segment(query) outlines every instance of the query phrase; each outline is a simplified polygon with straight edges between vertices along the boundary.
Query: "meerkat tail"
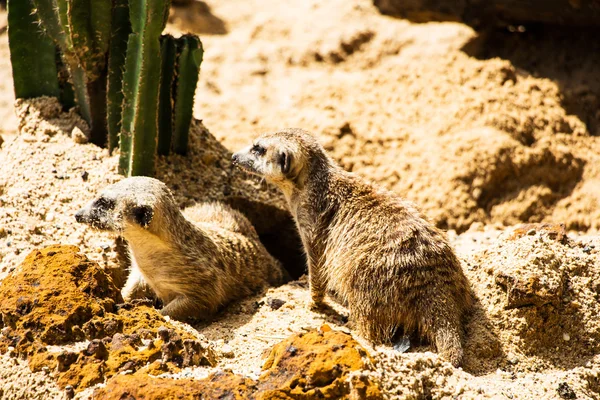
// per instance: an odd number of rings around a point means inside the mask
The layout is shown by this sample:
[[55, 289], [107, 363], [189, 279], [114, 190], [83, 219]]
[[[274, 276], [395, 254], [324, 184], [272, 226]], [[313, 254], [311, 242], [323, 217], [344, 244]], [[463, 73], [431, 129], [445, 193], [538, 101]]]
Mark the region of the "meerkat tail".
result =
[[455, 367], [459, 367], [462, 363], [463, 355], [461, 327], [458, 322], [450, 319], [438, 319], [434, 324], [431, 332], [430, 333], [430, 339], [436, 347], [439, 354], [448, 361]]

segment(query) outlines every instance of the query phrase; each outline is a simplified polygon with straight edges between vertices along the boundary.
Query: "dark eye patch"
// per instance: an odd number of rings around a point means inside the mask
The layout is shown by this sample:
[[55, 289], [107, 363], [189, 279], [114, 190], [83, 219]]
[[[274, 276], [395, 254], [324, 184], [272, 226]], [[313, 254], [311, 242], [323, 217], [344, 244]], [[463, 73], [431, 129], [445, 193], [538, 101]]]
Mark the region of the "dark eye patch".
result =
[[252, 146], [251, 152], [259, 156], [261, 156], [265, 154], [266, 150], [265, 148], [257, 144], [256, 144]]
[[281, 151], [279, 155], [278, 161], [281, 169], [282, 173], [287, 174], [290, 172], [291, 164], [291, 156], [285, 151]]
[[112, 199], [104, 198], [106, 197], [102, 197], [97, 200], [96, 199], [95, 205], [97, 208], [106, 209], [110, 209], [114, 208], [116, 202]]

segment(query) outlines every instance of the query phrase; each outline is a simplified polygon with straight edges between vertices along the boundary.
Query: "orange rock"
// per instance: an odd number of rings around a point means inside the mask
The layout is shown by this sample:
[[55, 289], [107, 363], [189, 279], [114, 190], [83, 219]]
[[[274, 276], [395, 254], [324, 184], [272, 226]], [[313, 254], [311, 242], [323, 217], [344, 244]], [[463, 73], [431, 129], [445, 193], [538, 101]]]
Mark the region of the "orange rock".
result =
[[555, 223], [531, 223], [529, 224], [522, 224], [513, 230], [508, 238], [510, 240], [514, 240], [527, 235], [538, 233], [545, 234], [550, 238], [555, 240], [559, 242], [563, 242], [568, 239], [564, 223], [557, 224]]
[[[0, 312], [4, 326], [3, 334], [0, 338], [0, 351], [5, 352], [9, 346], [14, 347], [13, 355], [27, 357], [32, 371], [39, 371], [46, 367], [55, 372], [60, 387], [70, 385], [77, 389], [82, 389], [103, 381], [118, 373], [127, 371], [134, 372], [159, 359], [165, 364], [162, 368], [172, 372], [182, 367], [201, 365], [215, 365], [217, 361], [215, 353], [206, 342], [201, 342], [198, 338], [166, 321], [157, 310], [142, 303], [115, 306], [122, 301], [120, 292], [111, 279], [98, 265], [90, 261], [73, 246], [53, 246], [30, 253], [17, 273], [5, 279], [0, 287]], [[79, 352], [70, 351], [48, 352], [47, 345], [60, 345], [83, 340], [91, 340], [87, 348]]]
[[[369, 356], [363, 348], [348, 334], [338, 331], [329, 330], [325, 332], [314, 331], [304, 334], [296, 334], [274, 346], [263, 368], [266, 372], [260, 377], [258, 386], [259, 390], [257, 399], [337, 399], [351, 397], [350, 373], [356, 371], [367, 370], [371, 368]], [[362, 393], [369, 396], [364, 399], [377, 399], [382, 397], [377, 385], [373, 382], [369, 381], [360, 385]]]
[[180, 400], [195, 399], [220, 399], [243, 400], [250, 399], [252, 393], [255, 389], [255, 383], [251, 379], [241, 377], [232, 373], [218, 372], [202, 380], [182, 379], [180, 380], [150, 377], [142, 374], [128, 375], [119, 375], [110, 380], [104, 388], [96, 390], [93, 397], [97, 400], [113, 400], [128, 399], [132, 400], [153, 399], [176, 399]]
[[120, 292], [110, 279], [98, 265], [90, 261], [73, 246], [63, 246], [57, 245], [34, 251], [26, 257], [18, 273], [7, 277], [0, 286], [0, 312], [4, 326], [9, 328], [0, 340], [0, 352], [5, 353], [7, 346], [15, 346], [18, 353], [26, 353], [33, 341], [27, 338], [38, 338], [45, 344], [61, 344], [85, 339], [81, 325], [95, 316], [101, 316], [114, 310], [116, 303], [122, 302]]
[[98, 400], [167, 398], [180, 399], [216, 398], [239, 399], [273, 400], [350, 399], [373, 400], [383, 399], [378, 385], [365, 373], [371, 368], [369, 356], [350, 335], [331, 329], [324, 333], [317, 331], [294, 335], [274, 346], [263, 368], [264, 374], [256, 381], [227, 372], [219, 372], [201, 380], [184, 379], [180, 380], [149, 377], [138, 372], [133, 375], [118, 375], [108, 381], [106, 387], [96, 390], [93, 397]]

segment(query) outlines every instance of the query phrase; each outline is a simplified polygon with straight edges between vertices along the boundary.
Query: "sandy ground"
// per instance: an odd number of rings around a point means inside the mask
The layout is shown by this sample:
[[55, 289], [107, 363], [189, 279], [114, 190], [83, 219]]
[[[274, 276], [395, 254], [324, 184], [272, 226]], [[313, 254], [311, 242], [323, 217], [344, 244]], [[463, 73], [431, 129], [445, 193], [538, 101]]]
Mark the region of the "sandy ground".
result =
[[[469, 328], [464, 369], [456, 369], [441, 361], [427, 346], [414, 344], [404, 355], [386, 348], [372, 349], [383, 387], [392, 398], [574, 398], [600, 398], [600, 311], [599, 212], [600, 180], [600, 73], [600, 45], [577, 31], [554, 33], [532, 30], [519, 35], [502, 32], [477, 33], [458, 23], [416, 23], [379, 15], [369, 1], [238, 1], [228, 0], [174, 12], [169, 29], [200, 31], [206, 52], [196, 98], [195, 115], [228, 148], [235, 151], [261, 132], [294, 125], [313, 131], [344, 167], [416, 201], [437, 224], [447, 230], [480, 301]], [[0, 150], [0, 279], [12, 271], [32, 248], [53, 243], [75, 243], [91, 258], [109, 268], [117, 263], [113, 239], [73, 224], [72, 214], [104, 186], [117, 180], [116, 158], [91, 145], [76, 145], [68, 136], [77, 119], [62, 115], [64, 133], [54, 129], [17, 136], [6, 34], [0, 34], [0, 134], [5, 141]], [[320, 326], [324, 321], [339, 330], [352, 328], [345, 320], [309, 312], [307, 284], [301, 279], [229, 307], [214, 322], [193, 327], [210, 339], [222, 355], [219, 367], [255, 377], [270, 346], [293, 333]], [[58, 398], [57, 386], [41, 374], [29, 375], [24, 366], [4, 357], [0, 363], [0, 397], [23, 399], [22, 385], [30, 385], [29, 398]], [[572, 239], [561, 243], [539, 230], [510, 241], [511, 224], [541, 221], [565, 223]], [[516, 306], [504, 281], [509, 278], [517, 282], [538, 282], [526, 303]], [[175, 183], [178, 167], [169, 163], [161, 173]], [[179, 375], [203, 377], [211, 371], [196, 367]], [[196, 201], [183, 185], [174, 189], [180, 198]], [[280, 309], [271, 309], [269, 297], [286, 301]]]

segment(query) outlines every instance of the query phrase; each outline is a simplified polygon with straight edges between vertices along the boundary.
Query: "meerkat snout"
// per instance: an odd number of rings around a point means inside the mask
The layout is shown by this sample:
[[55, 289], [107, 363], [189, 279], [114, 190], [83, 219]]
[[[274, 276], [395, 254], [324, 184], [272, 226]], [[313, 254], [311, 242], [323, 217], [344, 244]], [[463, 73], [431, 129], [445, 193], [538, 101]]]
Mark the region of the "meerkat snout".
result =
[[113, 231], [122, 236], [128, 243], [131, 256], [131, 270], [126, 284], [122, 291], [123, 298], [128, 301], [146, 294], [149, 288], [164, 304], [161, 313], [177, 319], [184, 319], [188, 317], [206, 318], [230, 301], [243, 297], [269, 285], [281, 283], [283, 276], [281, 265], [265, 249], [249, 221], [240, 213], [223, 204], [215, 203], [204, 203], [185, 210], [187, 218], [181, 212], [172, 194], [165, 184], [153, 178], [141, 177], [131, 177], [109, 186], [94, 200], [75, 214], [76, 220], [97, 229]]
[[286, 143], [279, 142], [277, 146], [272, 145], [273, 138], [266, 136], [262, 136], [251, 145], [234, 154], [232, 157], [233, 164], [250, 173], [262, 177], [271, 182], [276, 183], [283, 189], [282, 185], [286, 187], [285, 182], [299, 180], [303, 166], [302, 159], [306, 156], [303, 152], [307, 149], [300, 148], [294, 143], [290, 141]]
[[470, 287], [457, 258], [443, 233], [424, 218], [414, 204], [392, 193], [368, 183], [339, 167], [311, 134], [299, 129], [288, 129], [260, 136], [253, 145], [235, 154], [235, 161], [239, 166], [272, 182], [283, 191], [299, 231], [307, 256], [312, 304], [319, 307], [327, 291], [334, 292], [348, 305], [351, 316], [360, 334], [375, 343], [391, 343], [398, 332], [408, 334], [415, 332], [428, 338], [443, 356], [458, 367], [462, 360], [463, 317], [471, 310], [472, 299]]
[[75, 213], [75, 218], [78, 223], [86, 223], [87, 221], [86, 216], [85, 209], [81, 209]]

